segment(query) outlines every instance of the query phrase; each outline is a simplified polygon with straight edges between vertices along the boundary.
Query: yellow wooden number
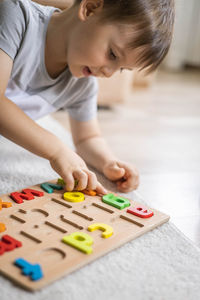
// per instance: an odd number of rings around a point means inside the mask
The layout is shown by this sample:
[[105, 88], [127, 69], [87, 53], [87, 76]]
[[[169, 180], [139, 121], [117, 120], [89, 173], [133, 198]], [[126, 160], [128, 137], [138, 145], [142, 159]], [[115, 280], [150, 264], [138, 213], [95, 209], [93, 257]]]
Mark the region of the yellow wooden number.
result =
[[84, 197], [85, 198], [83, 193], [79, 192], [65, 192], [63, 195], [64, 200], [71, 202], [79, 202], [84, 201]]
[[102, 223], [95, 223], [93, 224], [88, 227], [88, 231], [92, 231], [91, 232], [95, 230], [99, 230], [103, 231], [102, 236], [103, 238], [107, 238], [111, 236], [113, 233], [113, 228], [110, 226], [106, 224]]
[[71, 234], [63, 237], [62, 240], [64, 243], [68, 244], [73, 247], [76, 248], [81, 251], [87, 254], [88, 254], [92, 253], [92, 249], [93, 250], [91, 246], [93, 243], [93, 238], [89, 235], [85, 233], [81, 232], [75, 232]]

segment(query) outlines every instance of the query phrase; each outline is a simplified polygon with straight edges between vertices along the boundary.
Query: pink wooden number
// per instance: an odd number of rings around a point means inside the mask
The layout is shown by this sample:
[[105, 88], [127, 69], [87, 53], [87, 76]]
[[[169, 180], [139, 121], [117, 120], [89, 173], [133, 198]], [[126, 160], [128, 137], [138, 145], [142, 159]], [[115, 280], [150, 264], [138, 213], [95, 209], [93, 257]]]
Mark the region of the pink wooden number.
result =
[[127, 212], [137, 216], [141, 218], [148, 218], [152, 217], [154, 213], [146, 208], [146, 207], [139, 205], [141, 206], [132, 207], [128, 208], [127, 211]]

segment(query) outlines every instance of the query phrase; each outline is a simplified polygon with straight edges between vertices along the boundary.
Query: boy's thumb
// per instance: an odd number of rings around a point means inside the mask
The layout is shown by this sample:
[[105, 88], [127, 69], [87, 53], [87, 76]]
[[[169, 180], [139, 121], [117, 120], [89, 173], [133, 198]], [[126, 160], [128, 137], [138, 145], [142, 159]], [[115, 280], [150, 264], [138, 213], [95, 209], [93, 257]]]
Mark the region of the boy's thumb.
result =
[[109, 172], [108, 173], [110, 174], [107, 174], [110, 179], [113, 180], [117, 180], [121, 178], [125, 175], [125, 169], [121, 167], [119, 167], [117, 163], [112, 164], [109, 168]]

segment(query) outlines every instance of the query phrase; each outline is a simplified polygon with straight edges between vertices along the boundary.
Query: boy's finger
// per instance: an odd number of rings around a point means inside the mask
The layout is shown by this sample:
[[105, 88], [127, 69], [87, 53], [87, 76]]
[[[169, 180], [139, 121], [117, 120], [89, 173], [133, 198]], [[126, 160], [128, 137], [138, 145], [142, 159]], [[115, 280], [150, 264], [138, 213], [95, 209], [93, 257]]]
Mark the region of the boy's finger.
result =
[[98, 182], [97, 178], [95, 174], [95, 173], [92, 172], [88, 170], [86, 170], [85, 173], [87, 173], [88, 177], [87, 189], [90, 190], [95, 190]]
[[121, 181], [122, 180], [117, 181], [117, 186], [120, 191], [129, 192], [129, 191], [137, 189], [137, 188], [139, 185], [139, 178], [137, 177], [131, 177], [131, 176], [126, 179], [127, 180]]
[[81, 170], [77, 170], [73, 172], [74, 179], [78, 181], [76, 182], [78, 182], [76, 187], [74, 188], [78, 191], [84, 190], [87, 186], [88, 178], [87, 174]]
[[125, 169], [117, 164], [116, 162], [115, 165], [114, 163], [112, 167], [111, 165], [111, 169], [116, 173], [116, 171], [118, 176], [123, 176], [125, 173]]
[[119, 167], [116, 163], [108, 166], [107, 167], [104, 172], [105, 176], [109, 179], [114, 181], [117, 180], [118, 180], [124, 176], [126, 172], [124, 168], [123, 167]]
[[108, 193], [108, 192], [98, 181], [96, 189], [97, 194], [103, 194], [103, 195]]
[[65, 190], [70, 192], [71, 191], [74, 189], [74, 183], [75, 185], [74, 178], [71, 173], [69, 174], [68, 174], [64, 176], [63, 175], [63, 179], [65, 183]]

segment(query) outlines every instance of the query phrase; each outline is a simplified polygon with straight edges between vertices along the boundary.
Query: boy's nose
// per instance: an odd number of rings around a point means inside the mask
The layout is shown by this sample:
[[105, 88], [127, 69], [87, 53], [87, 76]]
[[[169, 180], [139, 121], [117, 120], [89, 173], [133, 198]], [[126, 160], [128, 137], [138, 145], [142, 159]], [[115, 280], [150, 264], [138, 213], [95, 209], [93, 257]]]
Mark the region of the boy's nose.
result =
[[101, 71], [103, 75], [103, 76], [108, 78], [112, 76], [115, 71], [113, 68], [109, 67], [103, 67], [101, 70]]

